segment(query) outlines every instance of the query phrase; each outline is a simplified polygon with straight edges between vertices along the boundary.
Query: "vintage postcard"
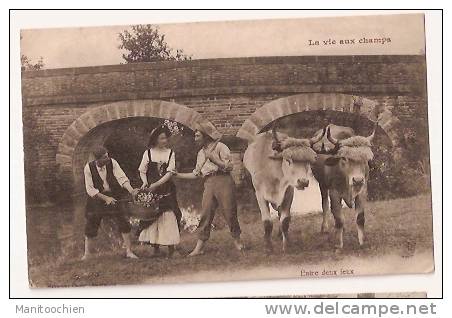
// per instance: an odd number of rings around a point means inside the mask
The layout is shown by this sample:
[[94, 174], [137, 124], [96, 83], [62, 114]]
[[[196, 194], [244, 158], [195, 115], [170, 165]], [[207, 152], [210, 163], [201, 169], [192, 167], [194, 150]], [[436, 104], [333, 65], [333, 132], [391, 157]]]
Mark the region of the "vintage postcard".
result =
[[66, 287], [98, 285], [205, 282], [290, 278], [303, 279], [434, 272], [433, 244], [424, 17], [421, 13], [387, 15], [170, 24], [145, 24], [91, 27], [30, 29], [21, 30], [21, 72], [29, 283], [31, 287]]

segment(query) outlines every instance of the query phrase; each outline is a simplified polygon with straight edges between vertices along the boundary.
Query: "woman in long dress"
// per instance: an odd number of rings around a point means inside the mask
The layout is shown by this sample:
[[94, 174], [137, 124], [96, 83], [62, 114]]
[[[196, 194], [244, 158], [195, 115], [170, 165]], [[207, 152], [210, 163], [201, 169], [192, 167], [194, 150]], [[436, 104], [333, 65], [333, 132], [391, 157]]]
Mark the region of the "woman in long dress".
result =
[[164, 196], [159, 202], [159, 210], [161, 213], [158, 218], [151, 223], [148, 227], [142, 230], [139, 236], [139, 241], [144, 242], [149, 242], [154, 248], [154, 255], [158, 254], [160, 245], [168, 246], [168, 256], [170, 257], [174, 254], [175, 246], [180, 243], [179, 225], [181, 216], [181, 212], [178, 206], [175, 186], [171, 178], [176, 171], [175, 154], [173, 150], [168, 147], [168, 139], [171, 134], [169, 130], [166, 126], [162, 125], [154, 129], [151, 133], [149, 144], [149, 148], [143, 154], [142, 160], [139, 169], [140, 177], [143, 183], [141, 188], [146, 188], [152, 190], [150, 191]]

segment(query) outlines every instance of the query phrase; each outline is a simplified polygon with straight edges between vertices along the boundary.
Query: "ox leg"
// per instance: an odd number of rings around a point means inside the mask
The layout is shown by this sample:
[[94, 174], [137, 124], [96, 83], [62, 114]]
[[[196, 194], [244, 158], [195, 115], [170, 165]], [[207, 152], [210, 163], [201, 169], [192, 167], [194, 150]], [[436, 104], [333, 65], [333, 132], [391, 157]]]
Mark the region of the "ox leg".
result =
[[335, 248], [340, 249], [344, 248], [343, 247], [343, 240], [344, 222], [345, 220], [342, 208], [340, 195], [335, 191], [330, 191], [331, 210], [334, 217], [335, 223]]
[[283, 202], [281, 205], [280, 210], [280, 227], [282, 235], [283, 245], [282, 244], [283, 251], [285, 254], [288, 250], [289, 246], [289, 235], [290, 213], [290, 209], [292, 204], [294, 193], [294, 189], [290, 187], [286, 191]]
[[364, 243], [364, 232], [365, 216], [364, 209], [365, 211], [364, 205], [365, 207], [365, 198], [361, 194], [356, 197], [355, 202], [356, 218], [357, 232], [359, 244], [361, 247]]
[[321, 233], [328, 233], [328, 216], [329, 206], [328, 193], [328, 189], [325, 187], [320, 186], [321, 197], [322, 201], [322, 213], [323, 211], [322, 218], [323, 216], [321, 228]]
[[[278, 239], [282, 240], [283, 238], [281, 227], [280, 225], [277, 229], [277, 235], [276, 235]], [[273, 208], [277, 211], [278, 218], [280, 221], [281, 217], [281, 213], [280, 208], [274, 206]]]
[[290, 219], [291, 219], [290, 215], [290, 211], [284, 211], [282, 214], [280, 221], [280, 225], [282, 236], [282, 245], [283, 253], [287, 253], [290, 244], [289, 235], [289, 231]]
[[273, 226], [271, 219], [271, 217], [269, 207], [269, 202], [262, 197], [256, 193], [256, 196], [261, 213], [261, 217], [263, 222], [264, 230], [264, 238], [265, 248], [267, 252], [271, 252], [272, 250], [272, 245], [271, 238]]

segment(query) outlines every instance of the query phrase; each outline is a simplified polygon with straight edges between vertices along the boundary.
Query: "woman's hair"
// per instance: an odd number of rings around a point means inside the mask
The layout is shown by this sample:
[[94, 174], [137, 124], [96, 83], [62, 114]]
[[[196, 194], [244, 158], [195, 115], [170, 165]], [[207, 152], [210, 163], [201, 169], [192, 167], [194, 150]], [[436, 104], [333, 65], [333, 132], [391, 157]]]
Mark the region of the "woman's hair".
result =
[[163, 133], [168, 137], [172, 136], [171, 135], [171, 133], [168, 127], [164, 125], [160, 125], [152, 130], [149, 138], [148, 147], [155, 147], [157, 143], [158, 137]]

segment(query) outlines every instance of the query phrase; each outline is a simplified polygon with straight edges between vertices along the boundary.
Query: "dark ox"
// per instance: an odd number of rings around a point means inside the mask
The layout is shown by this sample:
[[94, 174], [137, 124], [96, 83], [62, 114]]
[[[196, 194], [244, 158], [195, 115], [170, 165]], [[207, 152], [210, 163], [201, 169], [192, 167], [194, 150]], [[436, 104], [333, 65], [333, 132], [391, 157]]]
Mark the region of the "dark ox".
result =
[[369, 175], [369, 169], [368, 162], [373, 159], [373, 154], [371, 148], [371, 143], [378, 125], [376, 122], [373, 133], [369, 137], [355, 136], [353, 129], [347, 127], [332, 125], [327, 126], [323, 131], [318, 131], [314, 137], [322, 135], [322, 138], [313, 145], [313, 149], [318, 153], [316, 161], [312, 166], [312, 172], [319, 184], [322, 200], [323, 219], [321, 231], [325, 232], [327, 225], [328, 197], [329, 196], [331, 207], [331, 211], [335, 221], [335, 241], [336, 239], [335, 247], [341, 249], [343, 246], [343, 238], [344, 216], [342, 208], [342, 199], [347, 206], [356, 210], [356, 220], [359, 244], [363, 246], [364, 238], [364, 228], [365, 218], [364, 213], [367, 194], [367, 183]]
[[259, 134], [255, 138], [248, 146], [244, 154], [243, 162], [245, 167], [251, 176], [264, 227], [264, 233], [265, 247], [268, 252], [272, 250], [271, 235], [273, 226], [270, 215], [269, 204], [278, 212], [283, 242], [283, 251], [287, 251], [289, 241], [288, 234], [290, 219], [290, 209], [293, 200], [294, 188], [302, 190], [309, 185], [308, 175], [310, 170], [310, 164], [314, 163], [316, 159], [316, 154], [310, 147], [321, 138], [307, 139], [300, 139], [290, 138], [285, 134], [276, 132], [274, 126], [272, 131]]

